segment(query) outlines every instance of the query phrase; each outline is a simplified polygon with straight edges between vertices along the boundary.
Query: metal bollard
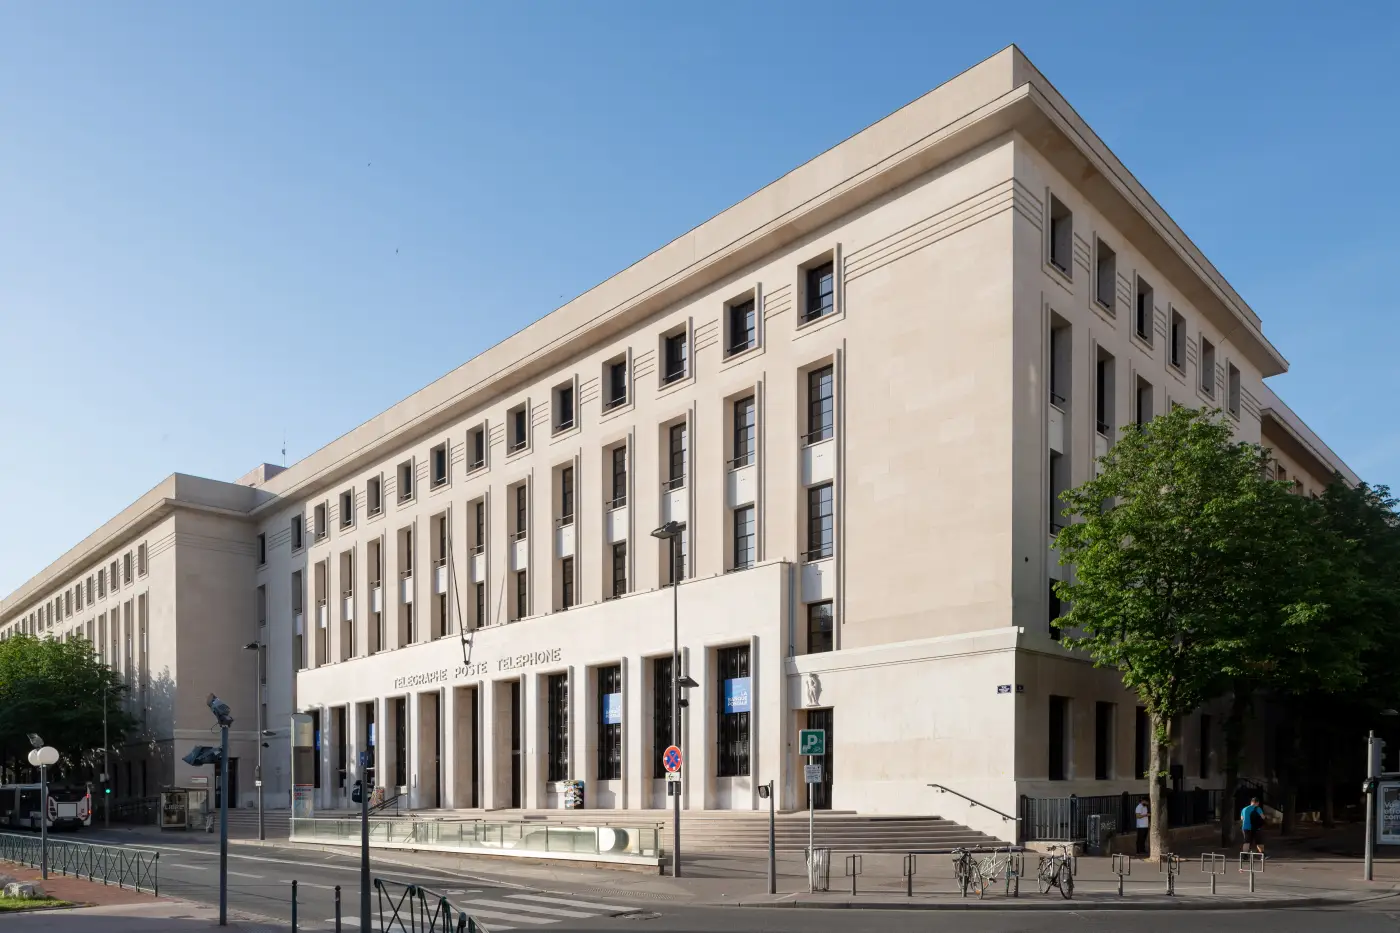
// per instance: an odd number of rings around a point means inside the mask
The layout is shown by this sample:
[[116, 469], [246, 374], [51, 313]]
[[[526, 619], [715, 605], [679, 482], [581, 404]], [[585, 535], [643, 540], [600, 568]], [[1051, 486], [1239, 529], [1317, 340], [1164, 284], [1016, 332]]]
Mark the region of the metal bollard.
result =
[[1255, 893], [1255, 875], [1264, 871], [1265, 860], [1263, 853], [1255, 852], [1241, 852], [1239, 856], [1239, 870], [1249, 876], [1249, 893]]
[[341, 933], [342, 923], [341, 888], [339, 884], [334, 887], [335, 927], [336, 933]]
[[1217, 876], [1225, 873], [1225, 856], [1217, 853], [1202, 853], [1201, 858], [1201, 871], [1210, 874], [1210, 886], [1212, 895], [1217, 894]]
[[862, 863], [860, 855], [850, 855], [846, 857], [846, 873], [851, 877], [851, 896], [857, 895], [857, 876], [862, 872]]
[[1131, 855], [1117, 854], [1111, 855], [1111, 871], [1118, 876], [1118, 894], [1121, 898], [1124, 894], [1124, 877], [1131, 875], [1131, 866], [1133, 857]]
[[298, 929], [297, 908], [297, 882], [294, 878], [291, 882], [291, 927], [292, 933], [296, 933]]
[[1180, 869], [1180, 858], [1174, 854], [1166, 853], [1161, 856], [1161, 862], [1165, 863], [1167, 879], [1167, 887], [1166, 894], [1173, 897], [1175, 893], [1175, 881]]
[[913, 880], [916, 869], [916, 855], [911, 853], [904, 856], [903, 863], [903, 872], [906, 882], [906, 896], [912, 897], [912, 892]]

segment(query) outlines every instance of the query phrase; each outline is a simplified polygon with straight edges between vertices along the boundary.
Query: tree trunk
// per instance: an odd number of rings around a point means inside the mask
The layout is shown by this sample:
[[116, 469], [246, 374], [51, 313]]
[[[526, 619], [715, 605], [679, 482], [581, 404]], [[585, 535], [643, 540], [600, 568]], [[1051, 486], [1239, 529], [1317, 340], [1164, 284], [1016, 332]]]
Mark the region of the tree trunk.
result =
[[1159, 859], [1165, 850], [1166, 815], [1162, 808], [1163, 796], [1161, 792], [1161, 782], [1166, 744], [1163, 739], [1167, 726], [1160, 714], [1153, 710], [1150, 723], [1151, 733], [1149, 745], [1149, 792], [1150, 826], [1149, 835], [1150, 845], [1149, 854], [1152, 859]]
[[1250, 692], [1241, 684], [1237, 683], [1233, 689], [1230, 710], [1224, 725], [1225, 737], [1225, 766], [1224, 785], [1221, 797], [1220, 827], [1221, 831], [1221, 845], [1228, 848], [1234, 843], [1235, 798], [1239, 781], [1239, 771], [1243, 748], [1244, 720], [1249, 708]]

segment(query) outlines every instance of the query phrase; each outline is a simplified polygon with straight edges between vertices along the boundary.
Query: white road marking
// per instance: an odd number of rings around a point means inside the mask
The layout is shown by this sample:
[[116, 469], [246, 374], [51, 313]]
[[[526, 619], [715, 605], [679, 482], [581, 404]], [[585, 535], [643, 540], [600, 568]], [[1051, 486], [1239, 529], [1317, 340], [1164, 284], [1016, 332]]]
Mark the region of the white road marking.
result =
[[179, 869], [199, 871], [205, 871], [210, 870], [210, 866], [198, 866], [176, 863], [167, 863], [164, 867], [172, 869]]
[[[360, 922], [358, 918], [346, 916], [342, 916], [340, 921], [342, 925], [358, 927], [360, 926]], [[332, 918], [327, 918], [324, 922], [331, 924], [335, 924], [336, 920], [333, 916]]]
[[[553, 918], [537, 917], [486, 910], [471, 910], [469, 915], [489, 920], [495, 919], [514, 923], [545, 924], [558, 923], [557, 919]], [[500, 927], [492, 927], [493, 930], [504, 929]]]
[[518, 894], [507, 896], [513, 899], [537, 901], [547, 903], [617, 912], [629, 912], [638, 908], [604, 904], [594, 902], [550, 896]]
[[265, 877], [261, 875], [238, 872], [231, 870], [227, 870], [227, 875], [247, 878], [262, 879]]
[[465, 905], [480, 905], [490, 908], [501, 908], [521, 910], [541, 914], [572, 918], [589, 918], [597, 915], [585, 911], [571, 910], [521, 903], [514, 901], [483, 899], [470, 899], [461, 902]]

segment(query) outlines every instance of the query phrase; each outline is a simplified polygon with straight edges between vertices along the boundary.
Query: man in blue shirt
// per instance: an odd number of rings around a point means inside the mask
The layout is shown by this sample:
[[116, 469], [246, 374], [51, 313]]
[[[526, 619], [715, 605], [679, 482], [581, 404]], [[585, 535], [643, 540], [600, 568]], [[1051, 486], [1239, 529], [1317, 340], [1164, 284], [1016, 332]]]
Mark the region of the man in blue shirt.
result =
[[1263, 854], [1262, 831], [1266, 817], [1257, 796], [1252, 798], [1248, 806], [1241, 810], [1241, 820], [1243, 835], [1243, 843], [1242, 852], [1248, 852], [1252, 846], [1258, 853]]

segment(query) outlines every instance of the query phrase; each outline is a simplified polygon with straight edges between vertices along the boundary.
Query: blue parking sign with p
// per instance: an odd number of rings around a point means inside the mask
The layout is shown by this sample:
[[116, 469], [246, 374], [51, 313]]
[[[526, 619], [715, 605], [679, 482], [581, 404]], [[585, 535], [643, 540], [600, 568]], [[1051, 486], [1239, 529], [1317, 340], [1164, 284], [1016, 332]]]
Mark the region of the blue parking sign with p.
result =
[[798, 753], [805, 756], [826, 755], [826, 734], [824, 729], [804, 729], [799, 731], [799, 748]]

